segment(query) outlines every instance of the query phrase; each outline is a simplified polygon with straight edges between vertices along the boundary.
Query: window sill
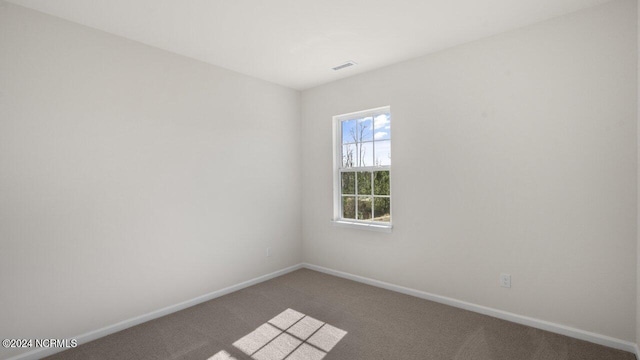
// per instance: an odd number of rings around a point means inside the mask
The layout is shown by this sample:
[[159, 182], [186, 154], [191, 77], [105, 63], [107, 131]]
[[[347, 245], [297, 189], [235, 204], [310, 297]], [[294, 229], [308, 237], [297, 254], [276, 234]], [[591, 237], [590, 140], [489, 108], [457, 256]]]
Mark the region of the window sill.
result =
[[393, 227], [391, 224], [387, 225], [370, 223], [354, 222], [343, 220], [331, 220], [333, 226], [340, 227], [359, 229], [380, 232], [391, 233]]

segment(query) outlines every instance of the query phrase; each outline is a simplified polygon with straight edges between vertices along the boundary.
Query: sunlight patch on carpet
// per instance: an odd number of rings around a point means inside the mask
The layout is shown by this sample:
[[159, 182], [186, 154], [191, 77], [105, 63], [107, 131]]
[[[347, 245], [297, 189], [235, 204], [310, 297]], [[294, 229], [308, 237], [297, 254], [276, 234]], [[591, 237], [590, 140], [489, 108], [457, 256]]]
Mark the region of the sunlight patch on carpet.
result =
[[347, 332], [338, 328], [332, 326], [328, 324], [326, 324], [316, 332], [311, 337], [308, 341], [309, 344], [314, 345], [320, 349], [328, 352], [345, 336]]
[[303, 343], [301, 341], [286, 333], [283, 333], [268, 344], [254, 354], [252, 357], [257, 360], [278, 360], [283, 359], [295, 349]]
[[[322, 360], [348, 332], [343, 330], [292, 309], [287, 309], [250, 333], [233, 343], [234, 346], [255, 360], [313, 360]], [[233, 359], [228, 353], [224, 352], [230, 357], [211, 358], [208, 360], [220, 360]]]
[[206, 360], [237, 360], [237, 359], [233, 357], [227, 352], [223, 350], [222, 350], [211, 357]]
[[319, 329], [324, 325], [324, 323], [311, 317], [306, 316], [286, 330], [289, 334], [293, 335], [302, 340], [306, 340]]
[[274, 339], [281, 334], [281, 331], [269, 324], [265, 323], [252, 332], [235, 342], [233, 345], [248, 355], [251, 355], [266, 345]]
[[292, 309], [288, 309], [271, 319], [269, 323], [277, 327], [282, 330], [286, 330], [297, 322], [305, 316], [305, 315]]

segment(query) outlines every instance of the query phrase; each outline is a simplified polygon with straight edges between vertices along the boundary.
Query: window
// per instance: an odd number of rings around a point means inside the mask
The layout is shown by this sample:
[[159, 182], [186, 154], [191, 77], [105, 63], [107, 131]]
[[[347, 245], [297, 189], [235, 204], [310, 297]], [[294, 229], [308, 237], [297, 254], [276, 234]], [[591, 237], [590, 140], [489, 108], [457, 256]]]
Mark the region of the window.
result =
[[383, 107], [334, 117], [334, 222], [341, 224], [365, 227], [376, 229], [391, 229], [391, 224], [391, 135], [390, 128], [391, 116], [389, 107]]

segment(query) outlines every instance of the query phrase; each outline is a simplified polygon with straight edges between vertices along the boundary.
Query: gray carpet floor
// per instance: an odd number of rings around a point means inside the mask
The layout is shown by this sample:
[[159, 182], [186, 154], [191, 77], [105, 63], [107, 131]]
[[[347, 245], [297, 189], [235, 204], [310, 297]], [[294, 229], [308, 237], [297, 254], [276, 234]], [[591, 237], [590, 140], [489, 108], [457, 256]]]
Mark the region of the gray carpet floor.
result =
[[50, 360], [133, 359], [139, 360], [154, 359], [233, 359], [242, 360], [285, 359], [290, 360], [309, 359], [389, 359], [516, 360], [520, 359], [541, 360], [561, 359], [600, 360], [631, 360], [636, 358], [632, 354], [471, 312], [305, 269], [302, 269], [111, 335], [49, 357]]

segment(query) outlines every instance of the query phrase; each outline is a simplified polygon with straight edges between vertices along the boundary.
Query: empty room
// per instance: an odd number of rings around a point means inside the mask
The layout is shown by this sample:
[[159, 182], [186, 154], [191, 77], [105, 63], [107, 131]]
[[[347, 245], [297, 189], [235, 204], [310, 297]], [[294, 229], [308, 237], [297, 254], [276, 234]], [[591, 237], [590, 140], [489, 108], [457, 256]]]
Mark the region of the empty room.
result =
[[639, 9], [637, 0], [324, 0], [0, 0], [0, 360], [104, 360], [636, 360], [640, 358], [639, 113]]

